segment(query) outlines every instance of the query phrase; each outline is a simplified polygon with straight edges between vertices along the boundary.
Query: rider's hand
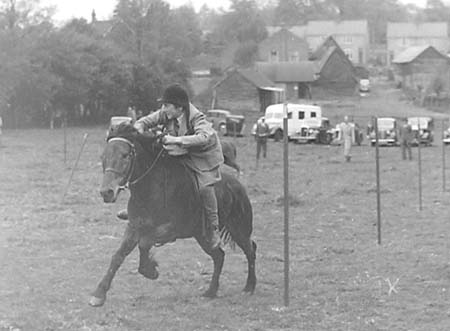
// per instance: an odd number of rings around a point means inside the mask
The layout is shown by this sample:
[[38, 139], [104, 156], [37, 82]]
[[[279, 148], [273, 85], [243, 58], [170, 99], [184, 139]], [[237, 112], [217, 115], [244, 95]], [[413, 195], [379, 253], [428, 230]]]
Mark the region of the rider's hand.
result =
[[176, 144], [181, 145], [181, 138], [179, 137], [168, 135], [167, 135], [162, 138], [162, 143], [165, 145], [174, 145]]
[[144, 132], [144, 124], [137, 122], [134, 123], [134, 128], [141, 134], [145, 133]]

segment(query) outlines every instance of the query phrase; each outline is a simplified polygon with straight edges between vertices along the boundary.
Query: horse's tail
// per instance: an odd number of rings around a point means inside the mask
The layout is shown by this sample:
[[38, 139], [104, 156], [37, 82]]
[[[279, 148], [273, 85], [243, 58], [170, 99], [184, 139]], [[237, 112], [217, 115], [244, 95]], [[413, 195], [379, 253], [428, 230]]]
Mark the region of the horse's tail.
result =
[[223, 175], [232, 179], [227, 183], [227, 188], [232, 190], [232, 201], [231, 206], [229, 206], [230, 213], [227, 215], [220, 232], [221, 239], [224, 244], [229, 244], [231, 248], [235, 248], [235, 241], [241, 242], [246, 238], [250, 238], [253, 230], [253, 214], [252, 207], [244, 186], [232, 175], [225, 174]]

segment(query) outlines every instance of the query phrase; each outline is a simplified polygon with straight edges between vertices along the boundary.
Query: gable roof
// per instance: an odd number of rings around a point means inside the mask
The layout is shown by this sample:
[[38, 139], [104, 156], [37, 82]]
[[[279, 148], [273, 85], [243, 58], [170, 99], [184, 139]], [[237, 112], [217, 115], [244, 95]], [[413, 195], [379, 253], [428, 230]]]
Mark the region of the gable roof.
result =
[[316, 60], [320, 59], [327, 53], [330, 48], [339, 48], [339, 46], [335, 40], [332, 36], [328, 36], [316, 49], [310, 56], [309, 59], [312, 60]]
[[299, 62], [280, 62], [274, 63], [260, 62], [256, 63], [256, 70], [260, 72], [270, 79], [275, 82], [311, 82], [317, 80], [317, 75], [319, 71], [315, 62], [311, 61], [301, 61]]
[[448, 26], [447, 22], [437, 22], [415, 23], [401, 23], [387, 22], [387, 37], [443, 37], [448, 38]]
[[392, 62], [398, 64], [403, 64], [411, 62], [425, 52], [429, 50], [433, 52], [435, 52], [442, 56], [444, 58], [449, 59], [444, 55], [438, 51], [432, 46], [428, 45], [424, 45], [426, 46], [418, 46], [410, 47], [405, 50], [399, 54], [394, 58]]
[[91, 25], [96, 32], [97, 33], [101, 36], [105, 36], [109, 33], [110, 33], [115, 24], [112, 20], [108, 20], [100, 21], [96, 20], [91, 22]]
[[228, 71], [225, 77], [216, 83], [213, 88], [215, 88], [220, 85], [231, 76], [234, 74], [239, 74], [245, 79], [255, 86], [255, 87], [263, 89], [269, 87], [274, 87], [275, 84], [267, 77], [261, 73], [257, 71], [250, 69], [233, 69], [229, 71]]
[[300, 41], [304, 41], [306, 44], [306, 40], [305, 39], [300, 37], [291, 31], [291, 29], [281, 28], [277, 29], [279, 30], [272, 30], [275, 31], [266, 38], [266, 39], [261, 42], [262, 43], [270, 42], [271, 40], [276, 38], [279, 35], [291, 41], [296, 40]]
[[311, 36], [332, 35], [347, 35], [366, 34], [368, 30], [368, 25], [367, 20], [344, 20], [340, 21], [322, 20], [315, 21], [309, 21], [307, 25], [307, 35]]

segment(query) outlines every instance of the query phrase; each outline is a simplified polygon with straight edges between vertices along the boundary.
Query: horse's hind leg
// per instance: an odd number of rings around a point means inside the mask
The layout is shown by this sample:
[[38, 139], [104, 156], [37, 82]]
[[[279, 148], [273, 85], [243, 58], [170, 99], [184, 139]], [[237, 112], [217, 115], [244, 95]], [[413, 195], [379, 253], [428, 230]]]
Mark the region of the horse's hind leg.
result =
[[257, 246], [255, 242], [249, 237], [245, 237], [239, 233], [231, 233], [233, 239], [236, 243], [243, 251], [246, 256], [248, 263], [248, 275], [247, 279], [246, 284], [243, 291], [253, 294], [256, 286], [256, 272], [255, 268], [256, 258], [256, 252]]
[[204, 237], [200, 235], [194, 237], [195, 238], [203, 250], [209, 255], [210, 255], [213, 260], [214, 268], [213, 275], [209, 287], [207, 291], [202, 294], [205, 297], [213, 298], [217, 296], [219, 285], [219, 281], [220, 275], [223, 267], [225, 254], [221, 247], [212, 250]]
[[138, 234], [136, 230], [132, 228], [128, 225], [124, 234], [121, 245], [112, 258], [107, 272], [93, 293], [90, 299], [89, 304], [96, 307], [103, 305], [106, 299], [106, 293], [110, 288], [111, 284], [116, 272], [119, 268], [123, 262], [126, 256], [129, 255], [136, 246], [138, 242]]

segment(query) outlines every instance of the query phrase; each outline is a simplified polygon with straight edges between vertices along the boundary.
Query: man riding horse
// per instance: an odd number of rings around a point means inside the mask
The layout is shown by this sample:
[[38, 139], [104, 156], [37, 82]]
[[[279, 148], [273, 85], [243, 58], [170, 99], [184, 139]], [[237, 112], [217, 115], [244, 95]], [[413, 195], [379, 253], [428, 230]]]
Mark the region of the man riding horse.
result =
[[[164, 126], [168, 134], [162, 137], [163, 145], [170, 155], [187, 155], [185, 163], [194, 173], [199, 186], [199, 190], [204, 209], [204, 213], [207, 224], [207, 230], [206, 235], [212, 249], [217, 248], [220, 244], [218, 213], [217, 201], [214, 189], [214, 184], [221, 180], [220, 167], [224, 160], [218, 135], [206, 119], [205, 115], [190, 103], [187, 92], [180, 86], [175, 84], [166, 88], [160, 101], [162, 105], [160, 109], [141, 118], [135, 122], [134, 126], [140, 133], [160, 125]], [[120, 218], [128, 218], [122, 210]]]

